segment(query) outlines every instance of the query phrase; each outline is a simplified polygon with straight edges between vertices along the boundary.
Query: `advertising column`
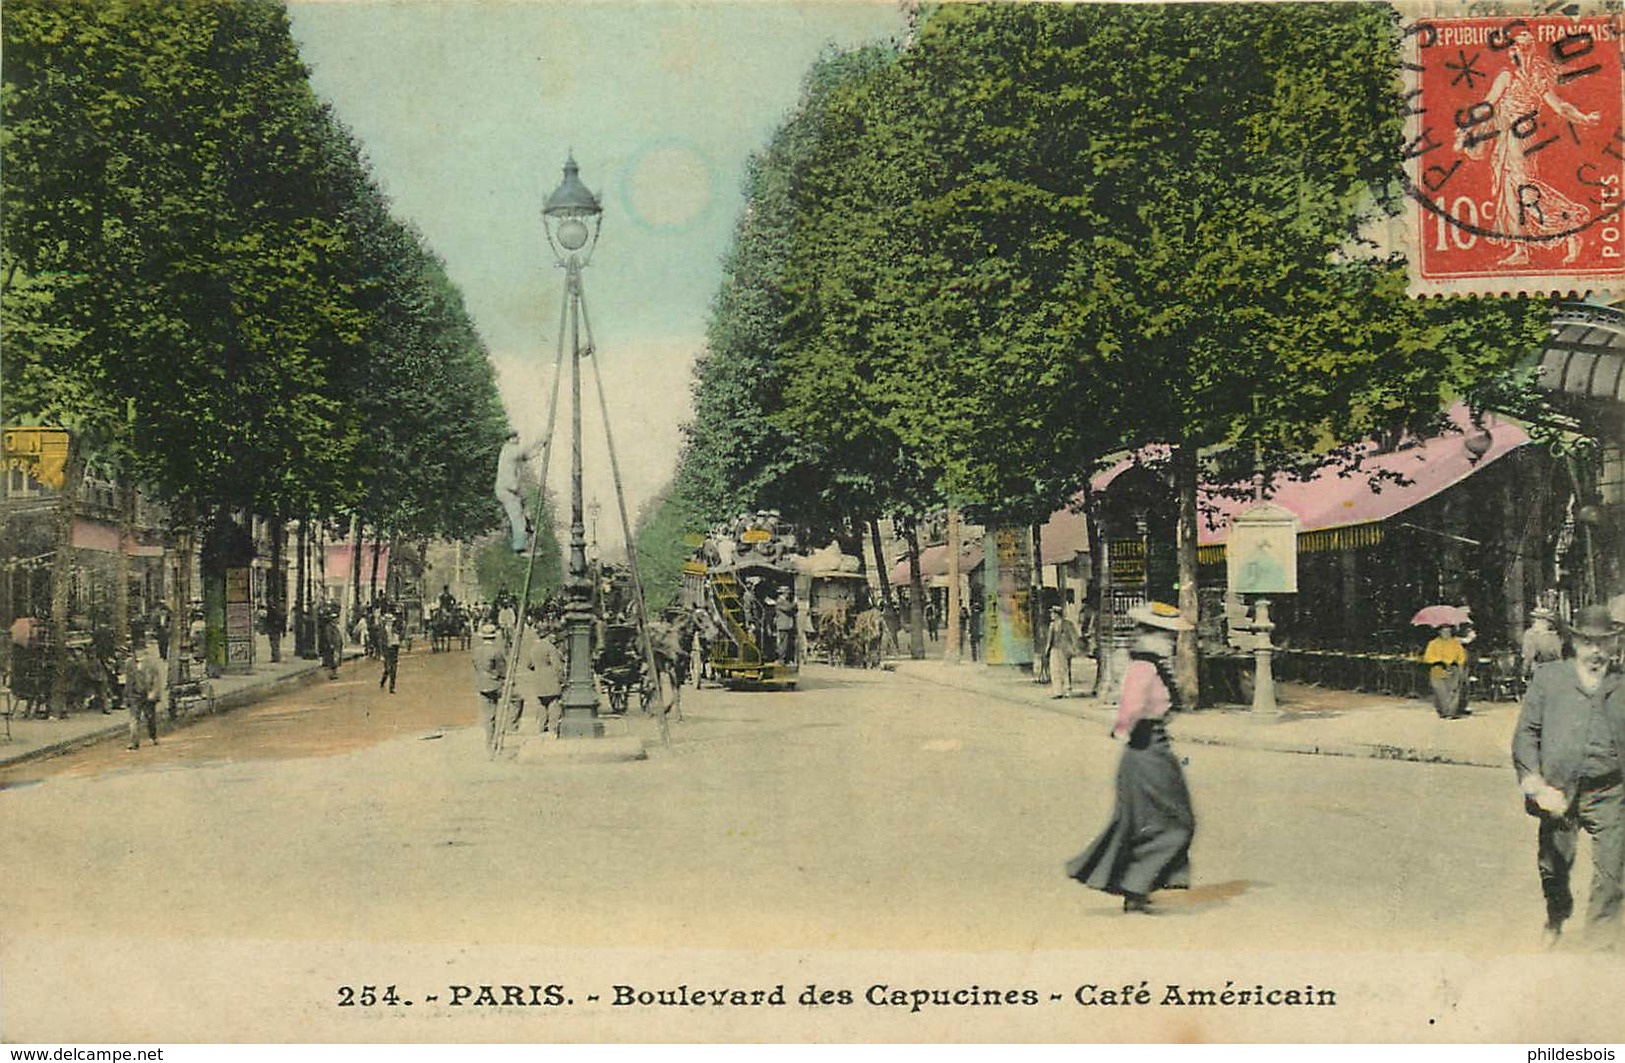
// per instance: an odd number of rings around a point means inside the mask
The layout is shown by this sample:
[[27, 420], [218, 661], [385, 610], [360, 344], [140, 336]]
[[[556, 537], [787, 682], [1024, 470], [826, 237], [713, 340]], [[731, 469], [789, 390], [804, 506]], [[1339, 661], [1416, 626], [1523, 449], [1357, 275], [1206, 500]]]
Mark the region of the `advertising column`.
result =
[[1026, 528], [1018, 525], [992, 528], [985, 540], [984, 586], [987, 605], [984, 617], [986, 637], [986, 663], [992, 665], [1031, 665], [1033, 658], [1031, 616], [1030, 607], [1032, 562], [1031, 542]]
[[225, 624], [226, 646], [224, 670], [226, 674], [246, 674], [251, 671], [254, 659], [254, 613], [252, 571], [250, 567], [228, 567], [225, 571]]

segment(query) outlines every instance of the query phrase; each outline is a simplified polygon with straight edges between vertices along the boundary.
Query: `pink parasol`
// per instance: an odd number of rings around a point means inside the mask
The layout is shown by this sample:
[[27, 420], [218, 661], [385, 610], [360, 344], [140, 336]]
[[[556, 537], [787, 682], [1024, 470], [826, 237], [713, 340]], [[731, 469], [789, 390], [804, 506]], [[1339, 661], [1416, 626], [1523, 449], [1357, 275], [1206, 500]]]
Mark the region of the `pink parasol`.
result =
[[1462, 607], [1447, 605], [1433, 605], [1421, 609], [1413, 618], [1411, 623], [1416, 626], [1438, 627], [1443, 626], [1459, 627], [1470, 622], [1468, 610]]

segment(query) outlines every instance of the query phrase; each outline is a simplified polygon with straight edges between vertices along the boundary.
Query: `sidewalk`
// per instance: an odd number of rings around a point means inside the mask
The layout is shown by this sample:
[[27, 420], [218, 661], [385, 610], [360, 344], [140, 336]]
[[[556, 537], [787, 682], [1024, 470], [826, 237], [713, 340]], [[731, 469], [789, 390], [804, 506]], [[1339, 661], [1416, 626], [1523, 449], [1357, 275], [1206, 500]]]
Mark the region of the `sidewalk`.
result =
[[[1440, 720], [1428, 701], [1383, 697], [1292, 683], [1278, 685], [1278, 711], [1258, 714], [1242, 706], [1226, 706], [1181, 713], [1169, 724], [1174, 742], [1217, 745], [1277, 752], [1400, 760], [1510, 769], [1510, 745], [1519, 710], [1518, 702], [1488, 702], [1471, 704], [1472, 716], [1455, 720]], [[1048, 685], [1040, 685], [1019, 669], [978, 664], [906, 659], [888, 662], [900, 675], [1079, 718], [1107, 732], [1114, 720], [1116, 705], [1085, 697], [1053, 699]], [[1077, 671], [1088, 676], [1087, 665]]]
[[[11, 740], [6, 742], [4, 730], [0, 727], [0, 768], [57, 755], [114, 738], [126, 741], [129, 731], [129, 715], [124, 709], [105, 714], [92, 711], [75, 712], [65, 719], [25, 719], [19, 716], [11, 719]], [[176, 719], [169, 719], [164, 705], [158, 706], [159, 737], [208, 716], [251, 704], [313, 681], [321, 675], [320, 661], [294, 658], [288, 644], [282, 663], [270, 664], [268, 649], [262, 637], [260, 648], [264, 651], [250, 674], [225, 676], [208, 681], [212, 692], [211, 709], [195, 706]], [[344, 659], [349, 661], [362, 655], [359, 647], [346, 647]]]

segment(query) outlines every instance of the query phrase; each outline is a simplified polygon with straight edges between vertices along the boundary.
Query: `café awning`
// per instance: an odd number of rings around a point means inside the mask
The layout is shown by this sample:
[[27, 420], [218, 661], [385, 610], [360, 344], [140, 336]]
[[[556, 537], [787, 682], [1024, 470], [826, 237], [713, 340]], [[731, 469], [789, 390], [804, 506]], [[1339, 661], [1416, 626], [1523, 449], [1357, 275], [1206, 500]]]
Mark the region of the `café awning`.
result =
[[[1467, 479], [1529, 441], [1526, 431], [1511, 421], [1491, 416], [1482, 427], [1489, 437], [1481, 440], [1465, 406], [1459, 403], [1447, 413], [1458, 431], [1423, 440], [1412, 440], [1386, 452], [1371, 443], [1364, 448], [1362, 467], [1355, 471], [1336, 461], [1328, 462], [1304, 480], [1278, 480], [1267, 499], [1293, 513], [1300, 519], [1299, 551], [1369, 545], [1378, 541], [1376, 527]], [[1220, 561], [1233, 516], [1254, 503], [1249, 493], [1203, 484], [1199, 489], [1199, 544], [1204, 562]], [[1108, 490], [1112, 481], [1136, 464], [1156, 464], [1170, 455], [1167, 446], [1151, 446], [1116, 463], [1093, 478], [1094, 490]], [[1484, 444], [1481, 454], [1466, 445], [1469, 438]]]
[[[947, 544], [941, 544], [920, 549], [920, 568], [922, 580], [928, 583], [935, 578], [947, 576], [949, 556]], [[962, 575], [968, 574], [983, 563], [983, 551], [981, 543], [977, 542], [962, 546], [959, 567]], [[906, 555], [895, 564], [888, 574], [888, 583], [893, 586], [907, 585], [911, 577]]]
[[1041, 563], [1045, 565], [1061, 565], [1071, 563], [1089, 552], [1088, 526], [1086, 514], [1081, 510], [1082, 502], [1080, 497], [1076, 502], [1080, 509], [1075, 510], [1069, 506], [1055, 512], [1040, 529]]

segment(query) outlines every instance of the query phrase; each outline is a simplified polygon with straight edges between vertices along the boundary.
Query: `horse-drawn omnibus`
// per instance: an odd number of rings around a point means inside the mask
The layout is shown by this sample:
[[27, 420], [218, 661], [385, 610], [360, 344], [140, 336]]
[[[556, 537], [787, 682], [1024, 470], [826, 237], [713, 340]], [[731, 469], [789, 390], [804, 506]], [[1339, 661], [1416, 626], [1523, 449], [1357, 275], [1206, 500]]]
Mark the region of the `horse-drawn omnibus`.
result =
[[700, 611], [710, 618], [713, 634], [704, 666], [714, 680], [729, 688], [749, 687], [795, 689], [801, 651], [793, 535], [781, 532], [775, 514], [761, 513], [738, 518], [712, 533], [683, 568], [683, 606], [691, 612]]

